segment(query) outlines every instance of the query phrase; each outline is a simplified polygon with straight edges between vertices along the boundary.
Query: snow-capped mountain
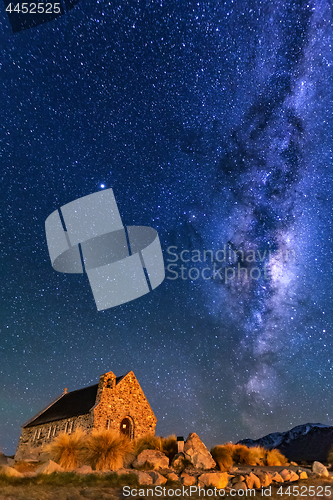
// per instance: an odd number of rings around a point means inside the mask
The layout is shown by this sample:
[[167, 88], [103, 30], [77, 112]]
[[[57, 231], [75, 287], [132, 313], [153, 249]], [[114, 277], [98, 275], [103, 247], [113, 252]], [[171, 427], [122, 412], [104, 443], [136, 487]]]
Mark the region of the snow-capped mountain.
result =
[[297, 426], [288, 431], [272, 433], [255, 440], [251, 439], [243, 439], [237, 443], [249, 446], [262, 446], [267, 449], [278, 448], [289, 460], [302, 461], [314, 461], [312, 460], [326, 461], [329, 452], [333, 445], [333, 426], [330, 426], [318, 423], [309, 423]]

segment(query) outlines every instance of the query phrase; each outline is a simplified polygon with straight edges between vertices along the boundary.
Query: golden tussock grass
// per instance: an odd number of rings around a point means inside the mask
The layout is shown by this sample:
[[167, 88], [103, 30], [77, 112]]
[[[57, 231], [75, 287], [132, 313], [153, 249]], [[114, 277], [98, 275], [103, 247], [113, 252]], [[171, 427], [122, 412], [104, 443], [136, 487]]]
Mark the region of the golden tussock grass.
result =
[[135, 440], [134, 445], [135, 451], [135, 455], [137, 456], [143, 451], [147, 449], [154, 450], [162, 451], [162, 439], [159, 437], [151, 435], [147, 435], [149, 436], [144, 436]]
[[165, 438], [161, 438], [162, 450], [170, 460], [170, 463], [174, 457], [178, 452], [178, 448], [177, 439], [175, 435], [171, 435]]
[[48, 453], [51, 459], [57, 463], [66, 470], [71, 470], [80, 466], [83, 462], [85, 450], [85, 444], [86, 436], [85, 432], [78, 428], [76, 431], [70, 434], [61, 433], [48, 445], [43, 450]]
[[234, 463], [232, 456], [232, 449], [230, 446], [224, 445], [217, 445], [211, 450], [211, 454], [218, 466], [221, 471], [227, 471], [232, 468], [232, 467]]
[[254, 465], [252, 466], [259, 465], [264, 465], [265, 463], [265, 459], [267, 450], [264, 448], [260, 446], [256, 446], [254, 447], [250, 447], [249, 450], [249, 465]]
[[280, 451], [276, 449], [271, 449], [273, 450], [269, 450], [266, 452], [265, 461], [265, 465], [270, 466], [279, 466], [284, 465], [288, 462], [286, 458]]
[[100, 431], [95, 431], [87, 438], [86, 442], [85, 461], [89, 463], [94, 468], [97, 470], [115, 470], [123, 467], [123, 461], [126, 456], [132, 452], [133, 446], [127, 436], [118, 434], [110, 430], [98, 430]]

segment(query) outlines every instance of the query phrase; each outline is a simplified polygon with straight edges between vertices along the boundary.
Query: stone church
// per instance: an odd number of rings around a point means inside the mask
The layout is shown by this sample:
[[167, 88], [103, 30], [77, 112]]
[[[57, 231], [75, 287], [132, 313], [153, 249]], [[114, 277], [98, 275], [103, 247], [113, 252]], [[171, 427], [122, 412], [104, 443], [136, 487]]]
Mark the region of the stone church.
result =
[[133, 372], [129, 371], [126, 375], [117, 377], [111, 372], [101, 375], [98, 384], [70, 392], [65, 389], [64, 393], [44, 409], [22, 426], [22, 431], [17, 450], [14, 460], [21, 460], [27, 458], [37, 458], [43, 446], [50, 442], [61, 433], [73, 433], [77, 427], [89, 433], [96, 429], [109, 429], [127, 435], [131, 440], [147, 435], [155, 435], [155, 428], [157, 420]]

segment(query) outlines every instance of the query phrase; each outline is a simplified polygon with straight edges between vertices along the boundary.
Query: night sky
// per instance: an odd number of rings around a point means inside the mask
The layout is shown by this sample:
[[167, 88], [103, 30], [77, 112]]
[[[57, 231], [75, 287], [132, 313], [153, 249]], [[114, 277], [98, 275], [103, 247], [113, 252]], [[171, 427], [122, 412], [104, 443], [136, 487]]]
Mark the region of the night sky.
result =
[[[301, 423], [316, 422], [333, 425], [332, 370], [333, 354], [332, 262], [333, 258], [332, 221], [333, 163], [332, 143], [333, 85], [333, 7], [330, 0], [289, 1], [229, 0], [83, 0], [67, 14], [42, 25], [13, 34], [2, 1], [0, 5], [1, 35], [0, 81], [1, 97], [1, 193], [0, 446], [3, 453], [14, 454], [20, 433], [20, 426], [64, 391], [95, 384], [102, 373], [112, 370], [118, 377], [133, 369], [158, 419], [156, 435], [198, 433], [207, 446], [288, 429]], [[54, 272], [49, 259], [44, 226], [46, 218], [60, 206], [104, 188], [113, 188], [124, 225], [148, 225], [158, 231], [166, 265], [166, 279], [157, 289], [131, 302], [98, 312], [86, 275]]]

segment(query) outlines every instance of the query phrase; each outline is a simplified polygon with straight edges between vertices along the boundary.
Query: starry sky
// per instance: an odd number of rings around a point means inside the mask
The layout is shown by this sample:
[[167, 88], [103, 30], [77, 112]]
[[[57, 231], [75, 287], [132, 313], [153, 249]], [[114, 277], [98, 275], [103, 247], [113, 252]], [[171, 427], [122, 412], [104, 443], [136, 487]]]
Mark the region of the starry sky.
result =
[[[96, 383], [101, 373], [111, 370], [118, 376], [133, 369], [158, 419], [157, 435], [198, 433], [207, 446], [288, 429], [308, 421], [333, 425], [332, 376], [333, 345], [332, 266], [333, 255], [332, 222], [333, 5], [330, 0], [262, 0], [93, 0], [79, 2], [69, 13], [39, 26], [13, 34], [2, 2], [0, 6], [1, 178], [0, 450], [13, 455], [20, 435], [20, 426], [67, 388], [73, 390]], [[164, 256], [167, 277], [157, 289], [131, 302], [98, 313], [86, 275], [58, 273], [51, 268], [44, 230], [45, 219], [59, 206], [103, 189], [112, 187], [124, 225], [148, 225], [158, 231]]]

